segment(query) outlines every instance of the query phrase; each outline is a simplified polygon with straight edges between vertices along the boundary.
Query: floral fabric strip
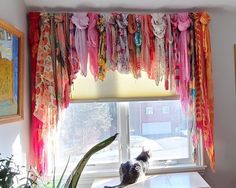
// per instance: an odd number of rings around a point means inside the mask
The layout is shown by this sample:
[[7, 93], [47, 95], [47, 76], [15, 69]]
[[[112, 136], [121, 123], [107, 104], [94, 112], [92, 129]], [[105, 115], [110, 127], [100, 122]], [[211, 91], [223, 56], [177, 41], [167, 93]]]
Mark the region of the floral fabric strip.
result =
[[68, 46], [64, 29], [65, 29], [65, 23], [64, 25], [65, 19], [65, 14], [55, 14], [54, 17], [54, 21], [55, 29], [54, 33], [55, 33], [54, 37], [55, 41], [55, 48], [56, 49], [52, 50], [56, 52], [56, 58], [54, 64], [54, 70], [57, 74], [55, 75], [56, 93], [57, 102], [58, 106], [58, 110], [61, 109], [67, 108], [69, 104], [70, 100], [70, 91], [68, 70], [67, 65], [68, 67], [68, 56], [66, 46]]
[[136, 16], [137, 30], [137, 32], [135, 34], [135, 38], [136, 54], [136, 61], [137, 59], [136, 63], [135, 68], [135, 73], [134, 77], [137, 78], [141, 77], [141, 49], [142, 41], [141, 26], [141, 20], [140, 16]]
[[98, 60], [99, 71], [98, 76], [99, 80], [101, 80], [103, 81], [108, 70], [107, 62], [106, 51], [106, 25], [105, 18], [104, 16], [100, 14], [98, 20], [97, 25], [100, 35], [99, 43]]
[[152, 23], [154, 31], [155, 38], [155, 42], [156, 60], [156, 85], [159, 85], [160, 82], [163, 78], [165, 74], [166, 65], [165, 52], [165, 40], [164, 38], [166, 30], [166, 25], [164, 17], [165, 15], [161, 13], [157, 14], [152, 14]]
[[52, 50], [50, 40], [50, 33], [51, 29], [50, 20], [50, 15], [46, 13], [41, 16], [41, 27], [40, 25], [41, 30], [41, 34], [38, 49], [37, 61], [36, 70], [36, 78], [35, 82], [36, 94], [35, 96], [36, 100], [36, 104], [34, 114], [37, 118], [41, 120], [44, 124], [49, 125], [53, 125], [53, 127], [56, 123], [56, 119], [55, 116], [58, 112], [57, 108], [57, 104], [55, 87], [54, 76], [53, 63], [51, 53], [52, 55]]
[[115, 17], [116, 22], [117, 26], [117, 38], [116, 42], [117, 58], [117, 70], [121, 73], [129, 73], [129, 54], [127, 29], [126, 29], [128, 25], [127, 18], [127, 16], [123, 14], [117, 14]]

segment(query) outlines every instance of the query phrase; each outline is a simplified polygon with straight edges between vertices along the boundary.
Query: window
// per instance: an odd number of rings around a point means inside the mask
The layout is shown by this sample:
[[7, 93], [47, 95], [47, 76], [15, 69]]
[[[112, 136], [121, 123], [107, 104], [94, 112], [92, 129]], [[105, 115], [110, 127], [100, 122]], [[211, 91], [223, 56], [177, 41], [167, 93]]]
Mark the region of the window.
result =
[[[117, 132], [120, 133], [119, 139], [115, 140], [111, 145], [102, 150], [97, 153], [90, 159], [88, 164], [89, 168], [114, 168], [118, 169], [119, 163], [135, 158], [141, 152], [143, 147], [152, 151], [151, 166], [157, 166], [183, 164], [193, 164], [191, 158], [192, 148], [192, 144], [189, 132], [187, 121], [181, 109], [180, 100], [162, 100], [158, 101], [141, 101], [119, 102], [100, 102], [78, 103], [72, 103], [62, 116], [60, 122], [57, 140], [56, 165], [58, 169], [63, 169], [65, 163], [70, 155], [70, 164], [72, 169], [81, 158], [92, 146]], [[169, 109], [164, 111], [169, 113], [163, 113], [163, 109]]]

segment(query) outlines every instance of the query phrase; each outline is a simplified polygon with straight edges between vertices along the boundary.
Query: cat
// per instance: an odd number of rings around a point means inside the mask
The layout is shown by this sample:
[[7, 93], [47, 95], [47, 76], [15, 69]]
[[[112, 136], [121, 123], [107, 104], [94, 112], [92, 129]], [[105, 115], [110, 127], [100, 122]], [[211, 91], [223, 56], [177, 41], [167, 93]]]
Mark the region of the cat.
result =
[[149, 160], [151, 156], [150, 150], [146, 151], [143, 150], [135, 159], [135, 162], [133, 163], [130, 161], [125, 162], [127, 163], [122, 163], [120, 166], [119, 170], [120, 178], [121, 183], [119, 185], [111, 186], [104, 186], [104, 188], [122, 188], [126, 186], [134, 183], [138, 181], [139, 177], [143, 176], [147, 172], [149, 165]]

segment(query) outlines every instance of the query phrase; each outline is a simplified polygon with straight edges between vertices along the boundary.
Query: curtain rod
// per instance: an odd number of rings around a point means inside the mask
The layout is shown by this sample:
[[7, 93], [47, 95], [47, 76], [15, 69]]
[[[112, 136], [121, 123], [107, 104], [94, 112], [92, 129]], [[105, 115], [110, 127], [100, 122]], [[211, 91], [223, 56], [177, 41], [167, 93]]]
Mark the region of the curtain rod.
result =
[[115, 12], [128, 13], [132, 13], [141, 14], [154, 13], [156, 12], [161, 13], [161, 12], [165, 13], [169, 13], [188, 12], [196, 12], [205, 10], [205, 11], [209, 10], [209, 8], [203, 7], [194, 8], [184, 9], [172, 9], [168, 8], [152, 9], [135, 9], [118, 7], [116, 8], [94, 8], [88, 7], [70, 8], [60, 8], [56, 7], [54, 8], [46, 7], [38, 8], [40, 7], [35, 7], [33, 8], [29, 8], [27, 12], [40, 12], [59, 13], [65, 13], [84, 12], [89, 12], [102, 13], [100, 12], [107, 13]]

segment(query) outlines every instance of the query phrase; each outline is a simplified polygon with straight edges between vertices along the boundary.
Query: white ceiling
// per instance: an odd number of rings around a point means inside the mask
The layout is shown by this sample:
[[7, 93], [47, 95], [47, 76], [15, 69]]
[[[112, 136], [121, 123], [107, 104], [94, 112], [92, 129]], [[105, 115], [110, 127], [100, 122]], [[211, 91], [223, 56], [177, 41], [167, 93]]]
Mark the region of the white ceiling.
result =
[[122, 10], [120, 9], [129, 10], [151, 10], [160, 9], [165, 10], [188, 9], [208, 8], [221, 9], [227, 9], [236, 10], [236, 0], [24, 0], [26, 5], [28, 9], [33, 10], [45, 10], [50, 9], [61, 10], [66, 9], [77, 10], [75, 9], [84, 10], [94, 10], [98, 9], [111, 10]]

